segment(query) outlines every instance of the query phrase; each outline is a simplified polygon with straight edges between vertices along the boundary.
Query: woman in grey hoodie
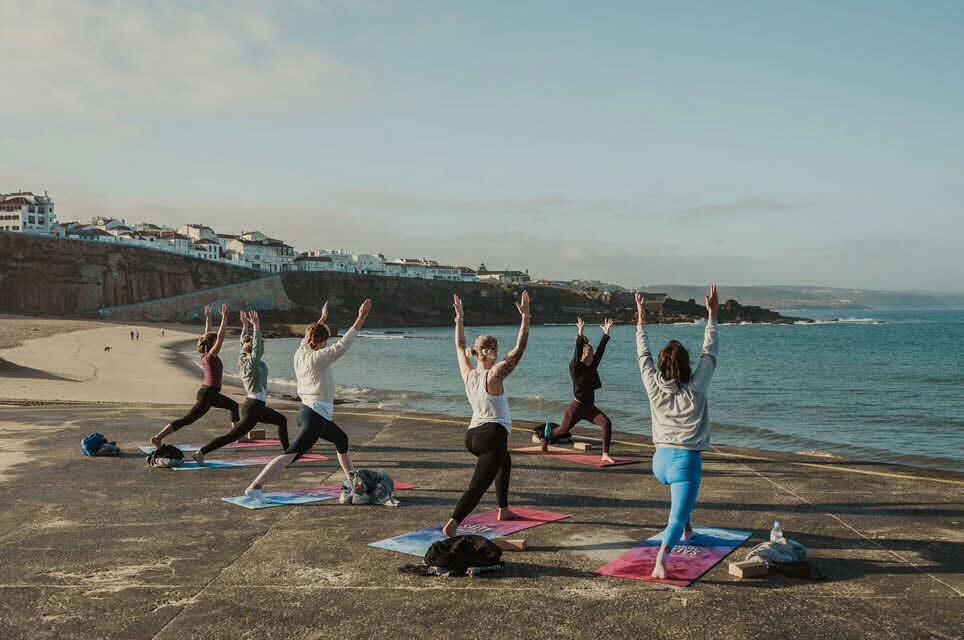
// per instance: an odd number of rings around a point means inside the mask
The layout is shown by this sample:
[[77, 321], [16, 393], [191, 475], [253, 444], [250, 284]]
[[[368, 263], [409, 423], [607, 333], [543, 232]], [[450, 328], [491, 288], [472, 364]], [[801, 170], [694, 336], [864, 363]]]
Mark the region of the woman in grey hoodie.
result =
[[664, 347], [655, 363], [646, 337], [644, 302], [642, 294], [636, 292], [637, 320], [637, 350], [642, 379], [650, 401], [653, 441], [657, 448], [653, 458], [653, 473], [661, 483], [671, 485], [671, 509], [652, 577], [667, 578], [666, 558], [680, 539], [688, 539], [691, 533], [690, 517], [700, 485], [702, 464], [700, 451], [709, 450], [710, 436], [707, 396], [710, 381], [717, 364], [719, 345], [717, 326], [718, 294], [715, 284], [705, 298], [708, 316], [702, 353], [696, 370], [691, 373], [688, 352], [679, 341], [672, 340]]

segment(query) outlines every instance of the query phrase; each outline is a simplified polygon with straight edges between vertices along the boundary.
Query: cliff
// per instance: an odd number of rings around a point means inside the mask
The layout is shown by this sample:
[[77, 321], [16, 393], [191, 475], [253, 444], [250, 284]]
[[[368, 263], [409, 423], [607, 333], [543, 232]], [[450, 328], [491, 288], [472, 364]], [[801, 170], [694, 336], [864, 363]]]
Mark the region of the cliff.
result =
[[0, 311], [14, 313], [32, 313], [54, 315], [91, 314], [102, 308], [137, 303], [255, 279], [265, 275], [256, 271], [151, 249], [77, 240], [32, 236], [18, 233], [0, 232]]
[[[0, 311], [54, 315], [99, 314], [115, 319], [158, 321], [188, 320], [197, 317], [204, 305], [226, 303], [233, 309], [246, 308], [271, 309], [262, 314], [268, 328], [284, 334], [316, 319], [325, 300], [331, 300], [331, 324], [340, 327], [350, 326], [363, 299], [371, 298], [374, 304], [368, 327], [441, 326], [451, 324], [453, 292], [464, 298], [467, 325], [515, 324], [519, 321], [515, 303], [523, 287], [506, 285], [392, 278], [341, 273], [289, 272], [266, 278], [262, 272], [144, 248], [0, 232]], [[570, 291], [556, 288], [532, 286], [533, 314], [537, 323], [573, 323], [577, 315], [593, 323], [610, 316], [625, 324], [636, 321], [633, 294]], [[646, 302], [648, 323], [690, 322], [707, 314], [701, 303], [671, 299]], [[784, 322], [794, 320], [760, 307], [749, 307], [730, 300], [720, 307], [721, 322]]]

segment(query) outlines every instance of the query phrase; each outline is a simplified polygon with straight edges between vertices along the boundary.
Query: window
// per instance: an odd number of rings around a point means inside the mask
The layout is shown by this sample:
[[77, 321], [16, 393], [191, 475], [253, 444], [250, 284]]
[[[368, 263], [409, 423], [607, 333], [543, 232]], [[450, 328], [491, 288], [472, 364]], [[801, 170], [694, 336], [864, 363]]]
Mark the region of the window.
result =
[[11, 230], [18, 231], [20, 230], [20, 226], [13, 226]]
[[28, 223], [31, 224], [35, 224], [35, 216], [31, 215], [29, 216], [28, 217]]
[[45, 218], [43, 217], [38, 217], [38, 224], [43, 225], [45, 224]]

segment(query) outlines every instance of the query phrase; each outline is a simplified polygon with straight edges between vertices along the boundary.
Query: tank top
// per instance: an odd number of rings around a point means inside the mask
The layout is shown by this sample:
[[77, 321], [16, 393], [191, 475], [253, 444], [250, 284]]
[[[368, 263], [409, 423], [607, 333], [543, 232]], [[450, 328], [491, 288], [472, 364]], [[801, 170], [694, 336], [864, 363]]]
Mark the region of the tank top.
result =
[[222, 386], [223, 364], [218, 356], [207, 353], [202, 355], [200, 359], [204, 376], [203, 386], [220, 389]]
[[470, 429], [494, 422], [503, 426], [511, 434], [511, 419], [505, 387], [501, 396], [493, 396], [488, 393], [486, 386], [488, 371], [480, 371], [473, 368], [465, 378], [465, 386], [466, 394], [473, 411], [472, 419], [468, 428]]

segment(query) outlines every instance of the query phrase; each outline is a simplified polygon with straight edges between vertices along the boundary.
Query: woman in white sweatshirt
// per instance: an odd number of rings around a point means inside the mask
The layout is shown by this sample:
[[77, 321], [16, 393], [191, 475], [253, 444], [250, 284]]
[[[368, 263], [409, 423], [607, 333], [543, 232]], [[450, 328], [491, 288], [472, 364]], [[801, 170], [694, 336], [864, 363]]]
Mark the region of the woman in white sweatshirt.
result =
[[642, 294], [636, 293], [637, 318], [637, 350], [640, 369], [651, 407], [653, 441], [657, 448], [653, 458], [653, 473], [661, 483], [671, 485], [671, 510], [652, 576], [658, 578], [667, 578], [666, 557], [681, 538], [687, 540], [691, 532], [690, 517], [700, 486], [702, 465], [700, 452], [709, 449], [710, 437], [707, 397], [708, 388], [717, 364], [719, 348], [717, 325], [718, 293], [714, 284], [705, 300], [708, 316], [702, 353], [696, 370], [691, 373], [688, 352], [679, 341], [671, 340], [659, 354], [658, 361], [654, 364], [645, 330], [644, 300]]
[[294, 366], [302, 405], [297, 414], [298, 433], [284, 453], [271, 461], [244, 492], [248, 497], [264, 501], [263, 486], [278, 475], [287, 466], [309, 451], [319, 438], [334, 443], [339, 463], [348, 478], [353, 469], [347, 436], [332, 420], [335, 385], [331, 365], [346, 353], [363, 325], [371, 309], [371, 301], [366, 299], [359, 309], [355, 323], [335, 345], [327, 346], [330, 332], [326, 324], [328, 313], [328, 302], [324, 306], [320, 320], [306, 328], [305, 338], [294, 356]]

